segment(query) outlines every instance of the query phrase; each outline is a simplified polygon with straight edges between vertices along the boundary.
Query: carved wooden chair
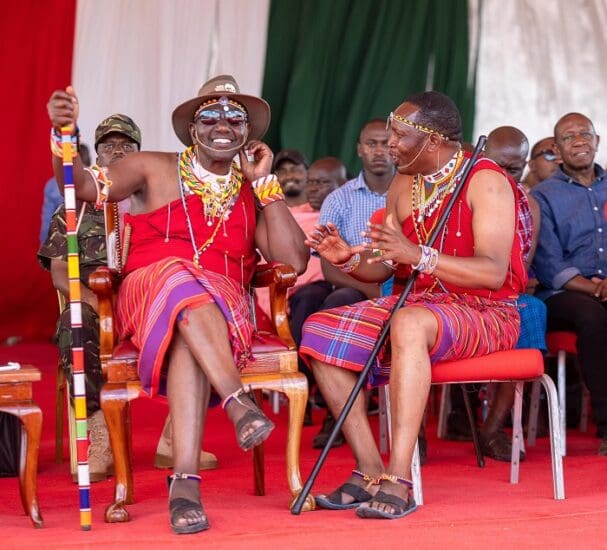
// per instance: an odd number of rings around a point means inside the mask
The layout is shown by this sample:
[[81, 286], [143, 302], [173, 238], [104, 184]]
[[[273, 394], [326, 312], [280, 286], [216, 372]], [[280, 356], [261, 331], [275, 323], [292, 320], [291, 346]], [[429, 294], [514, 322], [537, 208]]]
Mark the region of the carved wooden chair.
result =
[[[120, 281], [121, 258], [120, 253], [120, 228], [118, 206], [106, 205], [106, 231], [108, 242], [108, 267], [99, 268], [90, 276], [89, 285], [98, 296], [100, 324], [100, 358], [106, 382], [101, 393], [101, 405], [108, 427], [114, 460], [115, 476], [115, 501], [106, 508], [105, 517], [106, 522], [123, 522], [130, 520], [125, 505], [133, 502], [133, 489], [130, 406], [130, 401], [140, 396], [141, 386], [137, 371], [137, 351], [130, 341], [118, 341], [116, 337], [113, 310], [116, 290]], [[308, 393], [307, 379], [297, 368], [297, 351], [290, 332], [286, 312], [286, 291], [296, 282], [296, 273], [291, 266], [276, 263], [258, 265], [251, 287], [269, 287], [271, 302], [271, 318], [274, 332], [258, 331], [254, 334], [253, 353], [255, 360], [240, 373], [243, 385], [256, 391], [267, 390], [285, 393], [289, 403], [289, 419], [286, 452], [287, 481], [291, 494], [290, 506], [302, 488], [299, 464], [300, 439]], [[263, 446], [259, 445], [253, 452], [255, 494], [264, 495], [263, 458]], [[313, 510], [314, 502], [310, 496], [304, 508]]]

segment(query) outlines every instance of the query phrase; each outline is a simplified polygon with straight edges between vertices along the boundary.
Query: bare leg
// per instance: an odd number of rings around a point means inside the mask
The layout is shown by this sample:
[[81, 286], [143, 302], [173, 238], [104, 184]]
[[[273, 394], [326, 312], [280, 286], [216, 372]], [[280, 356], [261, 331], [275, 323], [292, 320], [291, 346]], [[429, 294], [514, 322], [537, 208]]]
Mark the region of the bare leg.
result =
[[[242, 388], [240, 375], [235, 365], [229, 339], [227, 324], [223, 315], [215, 304], [208, 304], [203, 306], [185, 311], [182, 319], [178, 324], [179, 333], [187, 345], [192, 355], [204, 373], [208, 381], [222, 399]], [[244, 404], [232, 399], [226, 409], [226, 414], [235, 425], [242, 416], [253, 407], [248, 397], [244, 396], [239, 398]], [[238, 435], [238, 439], [242, 440], [262, 426], [267, 420], [252, 420]]]
[[[172, 424], [173, 471], [178, 473], [197, 474], [199, 470], [199, 461], [202, 433], [208, 404], [210, 389], [209, 381], [195, 360], [180, 334], [176, 334], [170, 352], [167, 390]], [[200, 501], [200, 485], [196, 480], [174, 480], [171, 490], [171, 499], [182, 497], [196, 502]], [[204, 512], [193, 510], [184, 513], [177, 523], [181, 525], [197, 524], [204, 520]]]
[[[383, 463], [368, 421], [365, 398], [364, 393], [360, 392], [342, 427], [343, 433], [353, 452], [356, 462], [356, 469], [377, 479], [383, 470]], [[319, 388], [327, 403], [329, 409], [336, 418], [340, 413], [356, 381], [358, 374], [344, 369], [334, 367], [312, 359], [313, 371]], [[351, 476], [347, 481], [362, 487], [366, 487], [367, 483], [357, 476]], [[342, 493], [342, 502], [346, 504], [354, 500], [352, 496]], [[368, 492], [373, 493], [369, 487]]]
[[[409, 306], [398, 311], [393, 318], [391, 325], [392, 364], [390, 378], [390, 392], [392, 427], [392, 447], [387, 473], [410, 479], [412, 456], [422, 422], [431, 383], [431, 373], [429, 351], [434, 344], [437, 336], [438, 326], [436, 319], [430, 311], [420, 307]], [[409, 490], [406, 485], [383, 481], [380, 488], [384, 492], [407, 500]], [[393, 514], [394, 510], [391, 505], [371, 501], [370, 506]]]

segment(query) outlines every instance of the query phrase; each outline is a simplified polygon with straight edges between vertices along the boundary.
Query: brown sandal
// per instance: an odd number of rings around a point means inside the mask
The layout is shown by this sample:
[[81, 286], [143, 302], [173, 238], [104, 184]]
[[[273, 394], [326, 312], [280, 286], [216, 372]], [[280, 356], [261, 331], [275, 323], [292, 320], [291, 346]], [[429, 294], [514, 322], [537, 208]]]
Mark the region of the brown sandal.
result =
[[[169, 500], [170, 526], [174, 533], [179, 534], [191, 534], [206, 530], [210, 527], [208, 520], [205, 514], [200, 501], [194, 501], [183, 497], [171, 498], [171, 493], [175, 482], [182, 480], [192, 480], [201, 481], [201, 476], [194, 474], [175, 473], [167, 477], [167, 481], [169, 485]], [[179, 519], [188, 519], [183, 516], [188, 512], [201, 512], [202, 518], [194, 523], [188, 523], [181, 525], [177, 523]]]
[[[228, 396], [222, 401], [221, 405], [224, 410], [233, 401], [237, 401], [241, 406], [249, 408], [236, 423], [236, 430], [238, 443], [241, 449], [247, 451], [265, 441], [273, 430], [275, 426], [273, 422], [260, 410], [251, 391], [248, 392], [241, 388]], [[255, 423], [260, 424], [253, 431], [245, 435]], [[245, 401], [241, 400], [242, 395], [246, 398]]]

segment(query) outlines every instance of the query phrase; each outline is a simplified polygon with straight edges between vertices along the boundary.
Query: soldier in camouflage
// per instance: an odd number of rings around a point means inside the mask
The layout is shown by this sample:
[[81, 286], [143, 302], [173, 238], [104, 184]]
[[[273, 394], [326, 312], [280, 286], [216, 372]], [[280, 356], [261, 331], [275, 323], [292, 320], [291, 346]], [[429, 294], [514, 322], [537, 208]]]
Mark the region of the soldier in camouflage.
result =
[[[77, 226], [82, 300], [82, 314], [86, 383], [87, 417], [90, 430], [89, 465], [91, 482], [105, 480], [112, 467], [112, 458], [107, 429], [100, 407], [99, 397], [103, 379], [99, 357], [99, 324], [96, 295], [88, 288], [88, 277], [99, 266], [106, 265], [107, 257], [103, 210], [96, 210], [93, 204], [77, 202], [78, 222]], [[139, 128], [130, 117], [120, 114], [114, 114], [102, 121], [95, 130], [95, 148], [98, 166], [107, 166], [140, 149], [141, 133]], [[67, 299], [69, 295], [67, 269], [67, 249], [65, 209], [62, 204], [53, 216], [46, 241], [42, 245], [38, 253], [38, 260], [44, 268], [50, 271], [55, 288]], [[62, 312], [58, 321], [55, 340], [59, 348], [62, 365], [67, 379], [72, 382], [70, 313], [68, 305]]]

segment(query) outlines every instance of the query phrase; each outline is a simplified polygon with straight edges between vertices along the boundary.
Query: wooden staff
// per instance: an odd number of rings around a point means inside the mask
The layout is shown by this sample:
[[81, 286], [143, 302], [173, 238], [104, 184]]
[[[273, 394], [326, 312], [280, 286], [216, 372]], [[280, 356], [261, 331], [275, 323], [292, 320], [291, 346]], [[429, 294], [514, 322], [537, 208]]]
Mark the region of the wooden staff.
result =
[[82, 329], [82, 315], [77, 224], [75, 189], [73, 179], [73, 171], [72, 126], [61, 127], [62, 147], [62, 157], [64, 177], [64, 194], [66, 218], [70, 315], [72, 344], [73, 391], [74, 400], [77, 447], [77, 463], [80, 515], [80, 523], [81, 529], [87, 531], [91, 529], [90, 484], [88, 458], [87, 417], [85, 385], [84, 360]]
[[[385, 324], [381, 331], [368, 359], [341, 412], [338, 417], [325, 445], [300, 493], [294, 503], [291, 509], [292, 514], [299, 515], [315, 480], [332, 446], [334, 440], [341, 428], [367, 378], [370, 371], [389, 333], [391, 321], [396, 311], [401, 308], [409, 294], [420, 271], [413, 270], [406, 283], [401, 295], [393, 307]], [[462, 175], [457, 184], [426, 245], [432, 246], [442, 231], [458, 196], [469, 176], [470, 172], [486, 143], [486, 136], [480, 136], [474, 151], [465, 167]]]

